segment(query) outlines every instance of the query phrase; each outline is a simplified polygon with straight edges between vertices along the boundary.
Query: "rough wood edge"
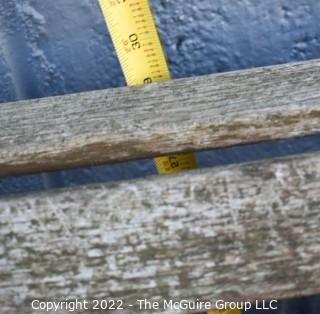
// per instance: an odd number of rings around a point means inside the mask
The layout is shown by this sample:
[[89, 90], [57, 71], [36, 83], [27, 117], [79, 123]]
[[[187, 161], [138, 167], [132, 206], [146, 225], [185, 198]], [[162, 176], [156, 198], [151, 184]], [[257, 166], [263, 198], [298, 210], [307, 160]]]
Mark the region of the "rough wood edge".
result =
[[313, 60], [300, 63], [275, 66], [235, 72], [178, 80], [141, 87], [113, 89], [26, 101], [15, 103], [0, 104], [0, 176], [17, 175], [43, 171], [47, 171], [143, 158], [188, 151], [204, 150], [241, 144], [303, 136], [320, 133], [320, 60]]
[[[304, 296], [320, 293], [320, 152], [309, 155], [195, 171], [172, 176], [153, 177], [130, 181], [96, 185], [0, 199], [0, 304], [7, 313], [31, 313], [28, 303], [33, 298], [52, 300], [66, 296], [91, 297], [119, 297], [129, 304], [142, 297], [152, 300], [166, 298], [195, 300], [197, 297], [214, 301], [221, 298], [228, 300], [279, 299]], [[144, 313], [132, 307], [130, 313]]]

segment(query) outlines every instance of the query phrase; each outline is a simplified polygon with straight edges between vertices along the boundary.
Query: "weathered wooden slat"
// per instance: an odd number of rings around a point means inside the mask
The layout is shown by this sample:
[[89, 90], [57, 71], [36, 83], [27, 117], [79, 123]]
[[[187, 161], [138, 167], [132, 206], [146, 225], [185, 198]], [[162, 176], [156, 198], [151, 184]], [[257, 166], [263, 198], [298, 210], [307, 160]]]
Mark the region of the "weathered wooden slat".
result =
[[[152, 177], [136, 180], [83, 187], [0, 199], [0, 304], [5, 313], [30, 313], [29, 301], [34, 298], [51, 300], [68, 296], [89, 297], [117, 297], [125, 300], [126, 304], [136, 304], [136, 299], [143, 298], [151, 300], [166, 298], [193, 300], [197, 298], [215, 300], [222, 298], [230, 299], [283, 298], [320, 293], [320, 153], [290, 158], [188, 172], [173, 176]], [[137, 308], [129, 308], [130, 313], [139, 312]]]
[[320, 133], [320, 60], [297, 63], [223, 74], [176, 80], [156, 85], [106, 90], [44, 99], [5, 104], [0, 104], [0, 176], [13, 175], [42, 171], [46, 171], [118, 161], [143, 158], [183, 151], [192, 151]]

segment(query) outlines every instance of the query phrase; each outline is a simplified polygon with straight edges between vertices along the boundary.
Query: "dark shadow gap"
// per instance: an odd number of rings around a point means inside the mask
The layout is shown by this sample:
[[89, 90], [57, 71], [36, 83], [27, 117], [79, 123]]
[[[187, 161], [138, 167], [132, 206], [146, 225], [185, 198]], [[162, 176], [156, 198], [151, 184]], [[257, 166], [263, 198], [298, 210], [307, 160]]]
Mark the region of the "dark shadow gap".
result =
[[[43, 191], [48, 189], [77, 186], [81, 185], [114, 181], [119, 180], [128, 180], [156, 174], [152, 158], [143, 160], [132, 161], [68, 170], [13, 177], [0, 178], [0, 196], [20, 193], [35, 192]], [[320, 150], [320, 135], [308, 137], [245, 145], [200, 152], [196, 152], [197, 161], [199, 168], [204, 168], [228, 165], [232, 164], [256, 161], [299, 154], [316, 152]]]

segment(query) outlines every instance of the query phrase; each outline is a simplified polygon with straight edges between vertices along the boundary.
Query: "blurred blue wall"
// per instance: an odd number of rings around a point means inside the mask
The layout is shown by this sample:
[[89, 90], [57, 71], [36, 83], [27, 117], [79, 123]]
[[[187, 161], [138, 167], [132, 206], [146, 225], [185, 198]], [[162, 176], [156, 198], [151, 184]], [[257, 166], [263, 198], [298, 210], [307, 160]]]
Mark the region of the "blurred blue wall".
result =
[[[265, 1], [245, 0], [152, 0], [151, 3], [173, 78], [192, 76], [307, 59], [320, 57], [320, 2], [316, 0], [271, 0]], [[31, 98], [121, 86], [124, 82], [96, 0], [57, 0], [53, 1], [33, 0], [1, 0], [0, 7], [0, 102]]]

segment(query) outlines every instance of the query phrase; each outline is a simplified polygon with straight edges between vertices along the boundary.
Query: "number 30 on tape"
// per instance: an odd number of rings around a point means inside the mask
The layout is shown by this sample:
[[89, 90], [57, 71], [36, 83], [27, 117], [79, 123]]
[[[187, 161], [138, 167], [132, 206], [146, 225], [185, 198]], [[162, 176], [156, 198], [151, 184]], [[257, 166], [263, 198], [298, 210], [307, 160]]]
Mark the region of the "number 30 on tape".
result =
[[[147, 0], [99, 0], [100, 5], [107, 25], [123, 72], [128, 85], [137, 85], [163, 81], [170, 79], [169, 71], [153, 19], [149, 4]], [[173, 173], [196, 168], [196, 161], [193, 153], [182, 153], [174, 155], [155, 158], [155, 164], [159, 174], [164, 174]]]

